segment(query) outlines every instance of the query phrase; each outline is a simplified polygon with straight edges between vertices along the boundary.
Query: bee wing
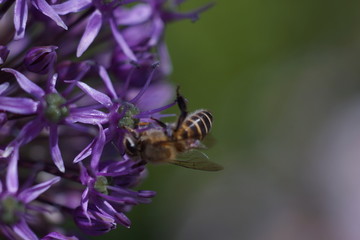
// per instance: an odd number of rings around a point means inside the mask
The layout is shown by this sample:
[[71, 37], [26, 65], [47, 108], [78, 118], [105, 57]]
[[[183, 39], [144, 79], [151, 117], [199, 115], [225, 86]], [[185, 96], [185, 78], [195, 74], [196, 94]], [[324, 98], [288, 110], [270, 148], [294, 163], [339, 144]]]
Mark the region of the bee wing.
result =
[[216, 163], [210, 161], [207, 155], [200, 151], [195, 150], [191, 150], [186, 152], [178, 154], [177, 158], [169, 161], [170, 163], [184, 167], [198, 170], [211, 171], [218, 171], [223, 169], [224, 168], [220, 165]]

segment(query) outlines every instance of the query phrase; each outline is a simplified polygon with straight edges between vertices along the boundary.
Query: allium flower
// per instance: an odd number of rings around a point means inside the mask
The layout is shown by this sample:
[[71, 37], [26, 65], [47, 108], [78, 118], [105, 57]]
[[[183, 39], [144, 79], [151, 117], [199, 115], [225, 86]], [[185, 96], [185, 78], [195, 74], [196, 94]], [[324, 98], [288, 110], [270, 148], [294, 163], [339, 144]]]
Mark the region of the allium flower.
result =
[[[0, 78], [0, 238], [16, 239], [73, 240], [78, 238], [68, 237], [81, 230], [88, 235], [101, 235], [121, 225], [128, 228], [132, 223], [126, 215], [135, 205], [150, 203], [156, 192], [149, 190], [134, 190], [148, 175], [145, 160], [128, 156], [124, 148], [124, 135], [129, 131], [146, 131], [158, 126], [161, 118], [174, 115], [161, 113], [175, 105], [173, 85], [167, 81], [172, 67], [165, 40], [166, 23], [187, 18], [195, 21], [199, 13], [207, 9], [210, 5], [188, 13], [181, 13], [176, 10], [181, 1], [147, 0], [0, 0]], [[71, 230], [64, 228], [64, 221], [73, 220], [78, 228]]]
[[16, 0], [14, 9], [14, 15], [15, 35], [15, 39], [17, 40], [23, 38], [25, 34], [25, 29], [27, 24], [28, 16], [28, 6], [30, 2], [38, 11], [39, 11], [51, 19], [59, 26], [67, 30], [67, 26], [65, 24], [59, 16], [54, 10], [46, 1], [47, 0]]
[[30, 215], [30, 211], [37, 211], [44, 212], [45, 209], [31, 203], [40, 196], [44, 192], [50, 188], [54, 184], [60, 181], [60, 177], [55, 177], [45, 182], [29, 187], [19, 188], [18, 181], [17, 160], [15, 156], [10, 161], [6, 176], [6, 182], [0, 182], [0, 231], [9, 239], [39, 239], [29, 227], [28, 222], [33, 216]]
[[[154, 191], [134, 191], [127, 188], [137, 182], [144, 170], [144, 166], [138, 164], [140, 162], [135, 162], [130, 159], [122, 161], [109, 161], [101, 168], [98, 166], [94, 169], [93, 163], [89, 171], [81, 164], [81, 181], [86, 187], [82, 195], [81, 205], [77, 210], [75, 216], [75, 221], [79, 227], [89, 234], [94, 235], [102, 234], [115, 228], [117, 223], [129, 228], [131, 223], [124, 213], [130, 210], [130, 207], [142, 203], [149, 203], [151, 198], [156, 195]], [[112, 183], [109, 182], [110, 177]]]

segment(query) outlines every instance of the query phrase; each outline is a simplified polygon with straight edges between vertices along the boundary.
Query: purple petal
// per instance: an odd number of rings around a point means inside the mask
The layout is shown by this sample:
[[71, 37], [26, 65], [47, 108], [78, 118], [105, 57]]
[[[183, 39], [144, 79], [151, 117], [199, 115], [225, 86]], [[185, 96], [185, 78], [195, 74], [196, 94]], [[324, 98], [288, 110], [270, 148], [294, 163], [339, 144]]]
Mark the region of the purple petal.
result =
[[7, 82], [3, 82], [5, 83], [0, 84], [0, 95], [4, 93], [9, 86], [10, 84]]
[[44, 126], [44, 122], [42, 121], [41, 117], [37, 118], [38, 119], [33, 120], [25, 125], [18, 134], [16, 138], [11, 142], [11, 144], [19, 146], [26, 144], [33, 140], [36, 136], [38, 136], [40, 132]]
[[79, 163], [80, 173], [80, 181], [83, 185], [87, 186], [89, 184], [89, 180], [90, 178], [88, 173], [87, 170], [82, 163]]
[[186, 13], [172, 12], [166, 12], [162, 14], [162, 19], [163, 19], [168, 22], [170, 21], [186, 19], [190, 19], [193, 22], [197, 21], [199, 18], [199, 14], [214, 6], [214, 3], [209, 3], [199, 8], [192, 11]]
[[8, 56], [10, 51], [7, 46], [0, 45], [0, 65], [2, 65], [6, 60]]
[[160, 72], [161, 72], [165, 75], [169, 75], [172, 71], [173, 67], [172, 66], [171, 59], [166, 45], [164, 40], [160, 40], [158, 46], [158, 50], [161, 64], [160, 67]]
[[121, 212], [116, 213], [115, 215], [117, 222], [128, 228], [130, 228], [131, 224], [131, 222], [129, 218], [123, 213]]
[[11, 156], [10, 157], [9, 164], [7, 169], [6, 182], [7, 191], [11, 193], [16, 193], [18, 190], [18, 172], [17, 165], [19, 156], [18, 147], [15, 147], [12, 152]]
[[90, 216], [88, 212], [89, 196], [89, 189], [87, 186], [86, 188], [82, 194], [81, 199], [81, 207], [85, 216], [86, 216], [89, 221], [90, 221]]
[[65, 171], [64, 163], [62, 158], [58, 143], [58, 134], [57, 125], [53, 124], [51, 125], [50, 126], [50, 147], [52, 158], [53, 160], [55, 165], [56, 165], [60, 172], [64, 173]]
[[27, 19], [28, 17], [28, 11], [27, 0], [17, 0], [15, 4], [14, 12], [14, 16], [15, 34], [14, 39], [17, 40], [21, 39], [24, 37]]
[[138, 196], [140, 197], [147, 198], [153, 198], [156, 194], [156, 192], [148, 190], [141, 190], [138, 192]]
[[96, 90], [88, 85], [82, 82], [77, 82], [77, 86], [96, 101], [108, 108], [110, 108], [113, 104], [110, 98], [106, 95], [101, 92]]
[[77, 226], [87, 234], [96, 236], [97, 235], [101, 235], [107, 232], [108, 232], [116, 227], [116, 225], [113, 217], [105, 213], [101, 213], [97, 211], [91, 210], [89, 210], [89, 211], [91, 215], [91, 219], [88, 218], [83, 211], [81, 207], [79, 207], [75, 209], [74, 215], [74, 219]]
[[79, 239], [74, 236], [70, 237], [68, 237], [63, 235], [57, 232], [53, 232], [49, 234], [42, 238], [41, 240], [77, 240]]
[[31, 114], [36, 112], [39, 103], [27, 98], [3, 97], [0, 96], [0, 110], [7, 111], [14, 113], [21, 114]]
[[26, 220], [22, 220], [22, 221], [14, 225], [13, 228], [14, 232], [22, 239], [31, 240], [38, 240], [38, 238], [34, 233], [29, 227], [25, 221]]
[[163, 20], [159, 17], [155, 17], [153, 21], [153, 32], [148, 44], [151, 46], [156, 46], [154, 45], [158, 44], [160, 38], [162, 37], [164, 29], [164, 24]]
[[116, 93], [110, 78], [106, 70], [103, 66], [100, 65], [98, 71], [100, 76], [105, 84], [105, 85], [109, 92], [112, 99], [117, 99], [118, 97]]
[[57, 90], [55, 88], [58, 77], [58, 74], [55, 74], [49, 79], [48, 84], [48, 91], [52, 93], [57, 93]]
[[123, 51], [126, 56], [131, 60], [137, 62], [137, 58], [136, 57], [123, 37], [118, 30], [116, 25], [112, 19], [109, 20], [110, 24], [112, 33], [115, 39], [120, 47]]
[[46, 94], [45, 93], [39, 86], [38, 86], [21, 73], [15, 70], [8, 68], [3, 68], [2, 71], [8, 72], [14, 75], [21, 88], [26, 92], [38, 98], [39, 99]]
[[[149, 86], [143, 94], [143, 96], [139, 99], [137, 103], [137, 107], [143, 111], [149, 111], [157, 109], [155, 108], [160, 108], [173, 99], [174, 88], [171, 84], [165, 83], [160, 83]], [[139, 90], [132, 90], [128, 91], [128, 96], [130, 99], [134, 97], [134, 98], [139, 94]], [[139, 116], [143, 115], [144, 114], [140, 113]]]
[[6, 239], [14, 239], [18, 238], [18, 237], [10, 227], [11, 226], [5, 225], [0, 225], [0, 232], [6, 237], [8, 238]]
[[90, 0], [69, 0], [60, 4], [51, 5], [52, 8], [60, 15], [66, 15], [66, 14], [79, 12], [90, 6], [92, 1]]
[[159, 65], [154, 65], [154, 66], [147, 79], [144, 85], [140, 91], [139, 91], [135, 97], [130, 100], [130, 102], [134, 104], [138, 102], [144, 94], [145, 92], [146, 94], [146, 90], [148, 90], [149, 85], [151, 82], [153, 78], [154, 72], [155, 74], [156, 69], [158, 66]]
[[103, 149], [105, 145], [106, 141], [105, 131], [103, 129], [102, 125], [98, 124], [99, 129], [99, 133], [97, 138], [92, 152], [91, 167], [94, 171], [98, 171], [98, 167], [101, 155], [102, 155]]
[[100, 124], [104, 124], [108, 122], [108, 114], [105, 113], [101, 111], [90, 109], [81, 110], [75, 109], [70, 109], [70, 114], [66, 119], [67, 122], [71, 122], [74, 123], [78, 122], [82, 123], [95, 125], [99, 123]]
[[79, 57], [84, 53], [93, 41], [98, 34], [102, 25], [102, 14], [97, 9], [89, 18], [84, 34], [83, 34], [79, 44], [77, 50], [76, 56]]
[[56, 22], [57, 25], [65, 29], [66, 30], [68, 29], [64, 22], [62, 20], [52, 7], [44, 0], [33, 0], [31, 1], [34, 7], [35, 7], [45, 15], [52, 19], [52, 20]]
[[130, 9], [122, 8], [118, 8], [119, 10], [118, 11], [114, 11], [114, 16], [118, 25], [134, 25], [142, 23], [146, 21], [150, 18], [152, 13], [152, 9], [150, 5], [148, 4], [137, 4], [137, 5], [133, 7]]
[[95, 143], [95, 140], [96, 139], [92, 140], [90, 144], [89, 144], [74, 158], [73, 163], [77, 163], [81, 161], [92, 154], [92, 150]]
[[19, 194], [19, 199], [22, 199], [23, 202], [26, 203], [32, 202], [34, 200], [40, 195], [46, 191], [54, 184], [60, 181], [62, 179], [59, 177], [55, 177], [47, 181], [36, 185], [26, 189]]

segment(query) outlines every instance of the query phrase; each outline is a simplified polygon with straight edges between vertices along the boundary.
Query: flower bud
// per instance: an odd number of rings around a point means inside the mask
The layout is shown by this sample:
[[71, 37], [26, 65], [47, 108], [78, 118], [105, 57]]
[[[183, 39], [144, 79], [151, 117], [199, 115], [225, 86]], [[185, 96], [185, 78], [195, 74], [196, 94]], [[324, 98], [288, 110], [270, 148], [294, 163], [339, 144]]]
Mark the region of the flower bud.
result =
[[48, 74], [49, 70], [53, 68], [56, 61], [57, 56], [55, 50], [58, 48], [55, 46], [44, 46], [40, 47], [35, 47], [29, 50], [26, 55], [24, 60], [24, 64], [27, 70], [28, 70], [35, 73], [44, 74]]

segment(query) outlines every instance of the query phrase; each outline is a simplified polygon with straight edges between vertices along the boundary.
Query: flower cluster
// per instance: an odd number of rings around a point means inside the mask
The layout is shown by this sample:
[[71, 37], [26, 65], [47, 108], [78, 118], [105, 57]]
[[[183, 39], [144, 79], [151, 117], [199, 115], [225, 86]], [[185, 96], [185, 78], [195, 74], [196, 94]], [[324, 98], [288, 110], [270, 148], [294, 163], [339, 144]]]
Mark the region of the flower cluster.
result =
[[0, 231], [0, 235], [9, 239], [78, 239], [70, 236], [76, 234], [78, 229], [67, 230], [61, 227], [65, 220], [71, 218], [83, 233], [91, 235], [101, 235], [113, 229], [119, 224], [129, 228], [131, 223], [126, 214], [133, 206], [143, 203], [149, 203], [155, 195], [153, 191], [133, 189], [147, 176], [146, 164], [140, 159], [133, 159], [124, 153], [123, 139], [128, 129], [152, 128], [154, 120], [167, 116], [160, 112], [176, 104], [173, 100], [173, 87], [167, 80], [172, 68], [164, 37], [165, 26], [170, 22], [183, 19], [197, 20], [199, 14], [211, 5], [186, 13], [176, 10], [182, 1], [148, 0], [0, 0]]

